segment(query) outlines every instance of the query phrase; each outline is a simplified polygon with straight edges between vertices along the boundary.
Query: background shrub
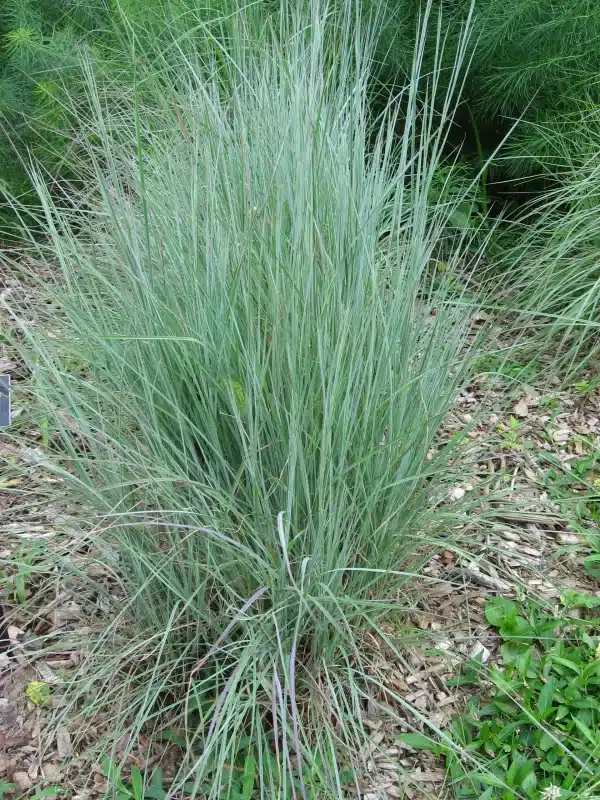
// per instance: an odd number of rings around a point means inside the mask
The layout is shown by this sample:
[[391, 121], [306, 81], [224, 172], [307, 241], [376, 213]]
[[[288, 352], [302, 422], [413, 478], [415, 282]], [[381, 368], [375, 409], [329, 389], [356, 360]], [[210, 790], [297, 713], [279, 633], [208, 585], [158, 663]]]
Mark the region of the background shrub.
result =
[[[452, 63], [458, 42], [472, 12], [472, 23], [468, 59], [464, 61], [466, 79], [463, 112], [458, 118], [464, 134], [456, 133], [457, 143], [466, 137], [466, 145], [475, 155], [479, 143], [489, 155], [518, 118], [523, 120], [509, 140], [501, 161], [503, 177], [523, 178], [539, 175], [555, 176], [581, 156], [579, 136], [584, 119], [596, 115], [600, 96], [600, 7], [590, 0], [548, 2], [544, 0], [456, 0], [442, 3], [435, 1], [434, 8], [444, 12], [444, 25], [440, 34], [431, 26], [428, 49], [430, 62], [434, 60], [439, 49], [438, 36], [444, 41], [448, 64]], [[383, 16], [385, 23], [380, 50], [381, 57], [387, 66], [386, 78], [406, 74], [410, 62], [407, 58], [422, 5], [412, 0], [384, 5]]]
[[[132, 89], [137, 69], [157, 52], [162, 56], [156, 72], [178, 64], [182, 49], [189, 55], [194, 47], [207, 44], [204, 26], [217, 23], [219, 32], [230, 9], [227, 0], [79, 0], [5, 0], [0, 9], [0, 203], [5, 228], [13, 229], [14, 219], [11, 213], [11, 198], [18, 197], [22, 203], [35, 203], [35, 195], [28, 177], [31, 156], [44, 168], [48, 185], [77, 181], [81, 176], [78, 158], [81, 148], [81, 120], [87, 113], [89, 83], [91, 78], [104, 103], [109, 102]], [[137, 92], [143, 94], [143, 86], [136, 85]]]
[[[32, 192], [26, 173], [27, 149], [31, 149], [52, 175], [58, 171], [67, 153], [68, 140], [65, 136], [68, 117], [66, 109], [75, 92], [81, 91], [82, 79], [80, 58], [83, 50], [92, 55], [92, 42], [99, 37], [99, 29], [106, 27], [108, 7], [102, 0], [81, 2], [65, 0], [49, 3], [38, 0], [6, 0], [0, 9], [0, 118], [2, 133], [0, 152], [1, 188], [22, 196]], [[25, 166], [20, 162], [17, 153], [25, 160]]]

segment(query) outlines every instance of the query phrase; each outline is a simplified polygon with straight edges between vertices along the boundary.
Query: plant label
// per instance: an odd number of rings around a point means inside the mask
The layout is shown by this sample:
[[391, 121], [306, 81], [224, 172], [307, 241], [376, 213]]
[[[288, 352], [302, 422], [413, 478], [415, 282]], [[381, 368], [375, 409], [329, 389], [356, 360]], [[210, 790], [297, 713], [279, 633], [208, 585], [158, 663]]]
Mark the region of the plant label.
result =
[[11, 422], [10, 391], [10, 375], [0, 375], [0, 428], [10, 427]]

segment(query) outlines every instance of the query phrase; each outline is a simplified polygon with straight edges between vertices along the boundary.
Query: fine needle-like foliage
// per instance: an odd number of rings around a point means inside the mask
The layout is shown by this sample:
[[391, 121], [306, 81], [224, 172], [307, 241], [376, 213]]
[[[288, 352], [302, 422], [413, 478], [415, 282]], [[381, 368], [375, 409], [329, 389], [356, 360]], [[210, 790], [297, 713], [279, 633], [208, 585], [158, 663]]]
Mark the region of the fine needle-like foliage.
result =
[[[383, 618], [397, 610], [397, 595], [442, 536], [451, 537], [453, 517], [441, 509], [448, 450], [442, 463], [426, 460], [433, 438], [464, 377], [471, 334], [470, 311], [445, 275], [466, 275], [477, 256], [470, 241], [448, 223], [463, 197], [432, 190], [452, 116], [459, 62], [446, 99], [437, 96], [438, 70], [419, 78], [425, 35], [423, 27], [406, 89], [374, 120], [366, 106], [374, 40], [367, 24], [351, 12], [330, 17], [316, 5], [305, 13], [283, 12], [278, 30], [249, 38], [245, 13], [230, 24], [225, 47], [207, 31], [212, 59], [189, 59], [181, 42], [177, 83], [167, 96], [161, 75], [162, 107], [144, 108], [133, 92], [117, 101], [90, 88], [86, 189], [57, 203], [36, 175], [48, 244], [37, 245], [39, 261], [59, 275], [48, 293], [61, 312], [49, 331], [25, 329], [36, 401], [45, 409], [58, 448], [54, 466], [86, 503], [87, 541], [118, 581], [119, 610], [111, 627], [89, 643], [89, 654], [70, 690], [68, 713], [111, 718], [110, 732], [126, 752], [141, 732], [150, 737], [167, 728], [183, 747], [182, 767], [171, 791], [206, 797], [340, 797], [353, 769], [360, 767], [364, 700], [378, 685], [372, 652]], [[152, 81], [140, 66], [135, 82]]]
[[[474, 154], [481, 144], [489, 156], [516, 121], [521, 121], [500, 154], [495, 167], [497, 179], [549, 176], [558, 168], [564, 168], [577, 152], [576, 121], [584, 108], [596, 109], [600, 100], [600, 5], [593, 0], [475, 0], [434, 0], [434, 8], [443, 10], [450, 45], [446, 48], [446, 58], [450, 65], [473, 6], [472, 33], [464, 66], [466, 74], [463, 111], [458, 117], [463, 136], [467, 136], [467, 153]], [[422, 5], [418, 0], [383, 0], [384, 35], [380, 50], [388, 76], [406, 72], [414, 26]], [[432, 63], [437, 57], [435, 36], [431, 36], [425, 63]]]
[[86, 72], [91, 71], [103, 92], [117, 94], [130, 92], [134, 60], [146, 60], [147, 65], [158, 56], [161, 63], [156, 63], [156, 74], [163, 68], [170, 52], [177, 61], [177, 54], [170, 45], [182, 36], [190, 47], [205, 42], [201, 26], [230, 15], [233, 5], [227, 0], [75, 0], [3, 0], [0, 4], [0, 239], [15, 237], [9, 199], [5, 195], [18, 196], [22, 204], [35, 204], [36, 199], [27, 172], [28, 154], [33, 153], [37, 162], [45, 169], [49, 185], [79, 178], [77, 135], [80, 120], [85, 121]]

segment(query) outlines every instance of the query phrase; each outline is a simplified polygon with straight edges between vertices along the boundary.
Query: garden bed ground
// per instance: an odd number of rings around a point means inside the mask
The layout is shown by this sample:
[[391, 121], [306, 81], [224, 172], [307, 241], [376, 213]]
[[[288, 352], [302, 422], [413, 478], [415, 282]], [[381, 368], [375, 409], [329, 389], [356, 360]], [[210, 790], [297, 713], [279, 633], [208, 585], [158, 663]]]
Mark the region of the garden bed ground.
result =
[[[417, 751], [397, 739], [402, 733], [444, 729], [465, 704], [470, 688], [449, 688], [447, 683], [471, 657], [492, 664], [498, 655], [499, 636], [487, 622], [483, 610], [488, 598], [497, 594], [510, 598], [528, 593], [552, 606], [566, 589], [600, 597], [599, 584], [585, 573], [584, 564], [596, 526], [577, 505], [578, 493], [595, 483], [594, 461], [600, 450], [600, 393], [584, 380], [567, 392], [551, 386], [537, 390], [537, 375], [527, 375], [532, 386], [494, 372], [475, 381], [459, 398], [439, 441], [467, 428], [455, 485], [445, 502], [465, 505], [464, 535], [459, 543], [432, 559], [423, 570], [427, 600], [418, 602], [401, 632], [390, 629], [389, 636], [404, 637], [403, 659], [392, 658], [383, 641], [373, 643], [380, 651], [377, 667], [391, 690], [402, 698], [384, 713], [385, 693], [366, 710], [364, 724], [370, 736], [366, 773], [361, 781], [364, 799], [439, 797], [451, 796], [442, 761], [427, 752]], [[0, 651], [0, 782], [16, 784], [15, 792], [30, 796], [43, 787], [59, 787], [73, 800], [104, 797], [108, 783], [95, 746], [104, 732], [95, 728], [77, 729], [66, 713], [58, 728], [55, 723], [64, 707], [63, 685], [85, 657], [82, 642], [105, 626], [111, 603], [85, 582], [88, 575], [105, 587], [105, 595], [117, 595], [120, 587], [111, 572], [100, 566], [70, 519], [73, 511], [56, 481], [43, 471], [44, 429], [29, 422], [26, 401], [16, 390], [14, 428], [0, 439], [1, 580], [5, 615]], [[161, 763], [167, 780], [178, 757], [177, 747], [139, 742], [127, 760], [142, 769]], [[66, 583], [49, 555], [56, 550], [67, 553], [81, 575], [79, 583]], [[0, 350], [0, 371], [11, 371], [18, 380], [22, 367]], [[2, 292], [9, 304], [11, 293], [25, 291], [19, 283], [5, 275]], [[483, 511], [486, 525], [470, 525], [470, 507]]]

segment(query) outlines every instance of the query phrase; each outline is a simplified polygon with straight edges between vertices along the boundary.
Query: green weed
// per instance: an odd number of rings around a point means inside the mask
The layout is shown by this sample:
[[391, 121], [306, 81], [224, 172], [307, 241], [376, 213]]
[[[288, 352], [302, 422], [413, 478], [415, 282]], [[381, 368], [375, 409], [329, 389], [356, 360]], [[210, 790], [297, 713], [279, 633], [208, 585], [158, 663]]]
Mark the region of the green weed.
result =
[[584, 378], [575, 383], [573, 387], [576, 392], [584, 397], [592, 394], [600, 387], [600, 376], [594, 376], [590, 378]]
[[[510, 800], [545, 797], [580, 798], [600, 781], [600, 738], [597, 732], [600, 710], [597, 693], [600, 682], [600, 640], [597, 635], [600, 617], [570, 618], [566, 613], [560, 616], [498, 596], [487, 603], [485, 611], [489, 623], [498, 629], [502, 641], [500, 666], [487, 668], [475, 660], [455, 683], [482, 686], [483, 693], [468, 700], [464, 713], [454, 719], [445, 742], [435, 744], [427, 737], [420, 737], [419, 746], [444, 756], [456, 798], [478, 798]], [[563, 598], [567, 608], [584, 608], [596, 613], [600, 602], [597, 598], [572, 592]]]
[[[587, 446], [588, 453], [580, 458], [571, 460], [568, 469], [549, 454], [546, 457], [549, 463], [542, 480], [545, 488], [552, 500], [559, 505], [562, 515], [570, 520], [571, 526], [581, 534], [583, 540], [596, 552], [585, 564], [596, 578], [595, 556], [600, 553], [600, 541], [594, 529], [600, 519], [600, 453], [591, 441]], [[590, 523], [594, 524], [592, 528], [588, 527]]]
[[0, 586], [4, 589], [5, 596], [13, 602], [23, 606], [27, 604], [33, 577], [46, 571], [45, 559], [47, 555], [47, 545], [43, 542], [28, 542], [22, 544], [9, 559], [2, 560], [5, 565], [4, 573], [0, 582]]
[[499, 354], [491, 354], [476, 359], [473, 365], [473, 370], [474, 374], [478, 375], [483, 373], [487, 374], [500, 376], [508, 383], [518, 382], [526, 384], [535, 384], [540, 372], [540, 363], [534, 358], [527, 360], [520, 361], [508, 358]]
[[133, 765], [130, 770], [130, 781], [125, 781], [121, 778], [117, 764], [106, 756], [102, 756], [102, 762], [104, 773], [109, 783], [109, 792], [113, 793], [109, 795], [117, 800], [167, 800], [168, 794], [164, 786], [162, 769], [158, 766], [152, 773], [147, 786], [145, 777], [137, 766]]
[[523, 444], [521, 441], [521, 425], [517, 419], [512, 414], [509, 418], [509, 424], [507, 425], [500, 423], [495, 427], [501, 434], [503, 441], [503, 447], [508, 450], [515, 450], [519, 451], [523, 448]]
[[36, 681], [32, 681], [26, 686], [25, 693], [28, 699], [33, 705], [42, 707], [49, 705], [51, 697], [51, 689], [50, 685], [44, 682]]

